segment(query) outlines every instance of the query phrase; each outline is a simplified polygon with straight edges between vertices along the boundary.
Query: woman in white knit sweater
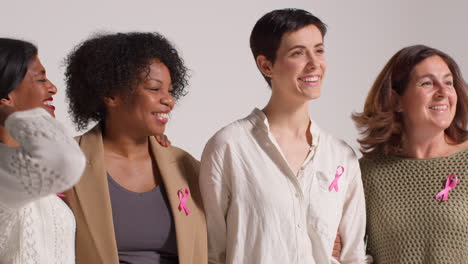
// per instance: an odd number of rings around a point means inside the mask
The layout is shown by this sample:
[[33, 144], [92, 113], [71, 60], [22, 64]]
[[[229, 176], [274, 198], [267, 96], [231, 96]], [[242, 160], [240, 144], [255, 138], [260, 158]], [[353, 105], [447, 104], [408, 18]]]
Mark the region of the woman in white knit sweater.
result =
[[0, 38], [0, 263], [75, 263], [74, 250], [75, 222], [72, 212], [56, 194], [69, 188], [77, 182], [84, 169], [85, 159], [79, 147], [62, 126], [53, 117], [55, 108], [51, 103], [58, 89], [47, 79], [45, 70], [37, 56], [37, 48], [30, 43], [12, 39]]

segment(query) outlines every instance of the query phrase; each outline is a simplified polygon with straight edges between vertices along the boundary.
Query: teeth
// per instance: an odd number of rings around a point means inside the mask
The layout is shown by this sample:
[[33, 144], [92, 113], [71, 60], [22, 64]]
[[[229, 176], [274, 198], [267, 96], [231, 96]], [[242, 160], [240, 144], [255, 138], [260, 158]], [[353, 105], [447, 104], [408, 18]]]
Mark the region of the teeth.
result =
[[308, 82], [313, 82], [318, 81], [319, 77], [318, 79], [318, 76], [312, 76], [314, 77], [302, 78], [303, 81]]
[[52, 106], [52, 101], [43, 101], [43, 104], [48, 106]]
[[444, 106], [436, 106], [430, 107], [430, 109], [435, 110], [444, 110], [448, 109], [448, 106], [446, 105], [442, 105]]
[[168, 119], [169, 118], [169, 114], [167, 113], [157, 113], [155, 114], [159, 117]]

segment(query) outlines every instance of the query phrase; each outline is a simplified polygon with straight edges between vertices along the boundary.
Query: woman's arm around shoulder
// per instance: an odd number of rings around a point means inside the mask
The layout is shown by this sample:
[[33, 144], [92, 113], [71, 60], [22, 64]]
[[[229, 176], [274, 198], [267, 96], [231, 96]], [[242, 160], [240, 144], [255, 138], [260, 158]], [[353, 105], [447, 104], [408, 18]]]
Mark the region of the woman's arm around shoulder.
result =
[[360, 169], [358, 161], [354, 151], [352, 151], [349, 161], [349, 174], [350, 179], [345, 198], [342, 217], [339, 228], [342, 244], [342, 249], [340, 259], [340, 263], [372, 263], [372, 257], [365, 254], [365, 245], [364, 241], [366, 226], [366, 216], [365, 201]]

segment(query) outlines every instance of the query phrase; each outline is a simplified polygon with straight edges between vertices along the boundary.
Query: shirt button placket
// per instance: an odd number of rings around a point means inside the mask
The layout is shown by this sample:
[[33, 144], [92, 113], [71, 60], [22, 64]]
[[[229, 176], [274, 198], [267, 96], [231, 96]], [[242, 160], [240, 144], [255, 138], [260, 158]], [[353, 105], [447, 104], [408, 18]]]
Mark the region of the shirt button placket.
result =
[[298, 178], [302, 178], [302, 177], [304, 173], [304, 167], [303, 166], [299, 169]]

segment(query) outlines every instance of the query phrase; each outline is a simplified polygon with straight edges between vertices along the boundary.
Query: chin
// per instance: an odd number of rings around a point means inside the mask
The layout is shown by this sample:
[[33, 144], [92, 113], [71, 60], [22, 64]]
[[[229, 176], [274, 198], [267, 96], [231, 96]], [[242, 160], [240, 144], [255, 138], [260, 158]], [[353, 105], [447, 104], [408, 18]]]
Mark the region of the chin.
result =
[[307, 99], [310, 100], [314, 100], [320, 98], [321, 94], [320, 92], [314, 92], [316, 93], [307, 94]]
[[440, 128], [445, 129], [449, 127], [452, 123], [454, 119], [452, 117], [451, 119], [447, 119], [441, 120], [442, 119], [436, 120], [434, 120], [432, 121], [434, 125]]
[[450, 127], [451, 123], [442, 123], [444, 124], [439, 124], [438, 127], [442, 130], [444, 131]]
[[164, 127], [163, 129], [151, 129], [150, 132], [150, 136], [153, 136], [164, 135], [165, 131]]
[[51, 116], [55, 118], [55, 110], [47, 107], [43, 107], [50, 115], [51, 113]]

